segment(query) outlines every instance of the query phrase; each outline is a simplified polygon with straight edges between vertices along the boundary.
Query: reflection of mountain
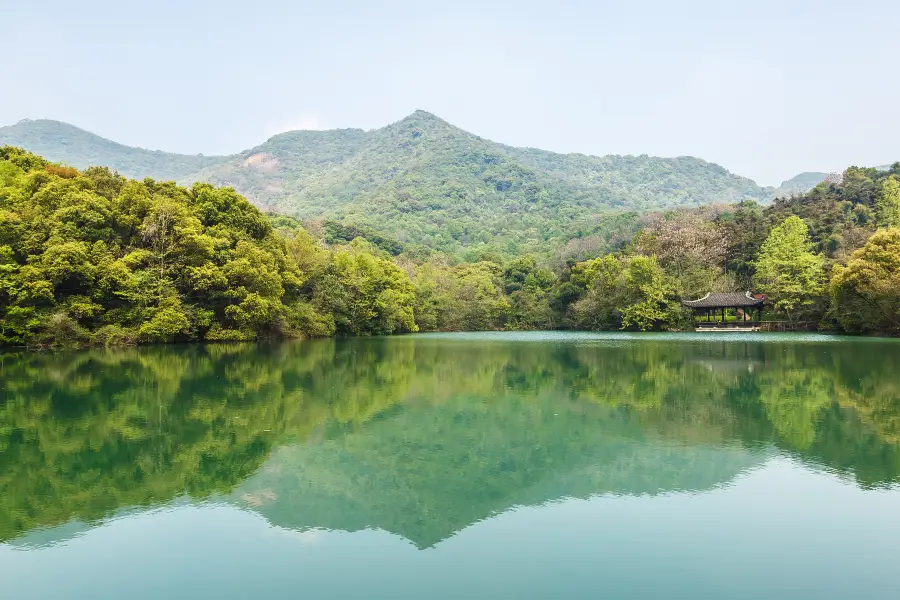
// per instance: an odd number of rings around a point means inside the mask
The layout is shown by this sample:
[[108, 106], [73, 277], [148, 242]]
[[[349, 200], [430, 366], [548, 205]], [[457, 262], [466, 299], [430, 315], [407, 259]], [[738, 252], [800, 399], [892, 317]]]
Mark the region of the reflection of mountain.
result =
[[346, 431], [318, 444], [290, 446], [278, 449], [262, 469], [234, 492], [234, 500], [259, 512], [275, 525], [296, 529], [321, 528], [353, 531], [378, 527], [401, 535], [421, 547], [430, 546], [479, 520], [520, 505], [536, 505], [566, 497], [584, 498], [596, 494], [654, 494], [675, 491], [702, 491], [730, 481], [738, 472], [763, 462], [765, 454], [736, 447], [678, 444], [648, 437], [639, 422], [614, 409], [585, 411], [579, 405], [548, 398], [527, 402], [517, 398], [502, 398], [492, 403], [460, 396], [434, 406], [419, 402], [393, 411], [354, 431]]
[[710, 489], [764, 458], [751, 448], [779, 448], [800, 460], [834, 470], [868, 488], [891, 485], [900, 479], [900, 383], [894, 376], [900, 344], [873, 340], [828, 340], [773, 336], [744, 337], [542, 334], [434, 336], [333, 340], [267, 346], [211, 345], [51, 354], [0, 354], [0, 542], [76, 520], [89, 526], [113, 515], [165, 505], [177, 498], [228, 497], [286, 527], [385, 528], [426, 546], [479, 519], [517, 505], [538, 504], [560, 497]]
[[63, 524], [49, 528], [42, 528], [31, 531], [22, 537], [14, 539], [10, 544], [15, 547], [24, 550], [36, 549], [53, 546], [70, 540], [78, 537], [91, 529], [92, 526], [79, 520], [73, 520]]

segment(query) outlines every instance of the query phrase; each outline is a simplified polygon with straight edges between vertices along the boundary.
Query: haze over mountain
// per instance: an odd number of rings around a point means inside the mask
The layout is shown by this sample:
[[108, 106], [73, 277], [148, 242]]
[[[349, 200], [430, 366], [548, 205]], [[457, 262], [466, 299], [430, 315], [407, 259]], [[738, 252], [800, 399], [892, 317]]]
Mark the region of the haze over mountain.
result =
[[277, 135], [258, 146], [231, 156], [182, 155], [125, 146], [64, 123], [45, 120], [26, 120], [0, 130], [0, 144], [20, 146], [54, 161], [78, 167], [107, 166], [129, 177], [174, 180], [186, 184], [200, 181], [233, 187], [261, 207], [306, 219], [329, 218], [372, 227], [404, 241], [450, 251], [481, 244], [517, 251], [531, 249], [590, 230], [598, 214], [616, 210], [642, 210], [770, 198], [771, 191], [718, 165], [693, 157], [605, 156], [599, 157], [506, 146], [463, 131], [429, 113], [419, 110], [404, 119], [377, 130], [346, 129], [323, 131], [295, 131]]
[[826, 179], [830, 174], [822, 172], [805, 172], [797, 175], [792, 178], [781, 183], [779, 187], [774, 190], [773, 197], [789, 197], [793, 195], [799, 195], [807, 192]]

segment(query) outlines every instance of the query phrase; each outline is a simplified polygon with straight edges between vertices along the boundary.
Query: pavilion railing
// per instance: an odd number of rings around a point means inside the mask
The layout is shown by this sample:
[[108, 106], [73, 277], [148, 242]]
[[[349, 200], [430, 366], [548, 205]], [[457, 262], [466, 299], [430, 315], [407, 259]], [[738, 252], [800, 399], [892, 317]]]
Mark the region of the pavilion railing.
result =
[[810, 321], [797, 321], [793, 322], [783, 321], [764, 321], [760, 323], [760, 331], [767, 332], [809, 332], [817, 330], [817, 323]]
[[738, 328], [761, 327], [761, 321], [751, 320], [741, 321], [737, 321], [727, 321], [723, 322], [719, 321], [714, 321], [710, 322], [704, 321], [695, 321], [695, 327], [703, 329], [717, 329]]
[[787, 322], [789, 321], [768, 321], [749, 320], [745, 321], [715, 321], [711, 322], [703, 321], [695, 321], [694, 325], [699, 329], [725, 329], [758, 328], [762, 332], [792, 332], [817, 331], [817, 325], [815, 322], [805, 321]]

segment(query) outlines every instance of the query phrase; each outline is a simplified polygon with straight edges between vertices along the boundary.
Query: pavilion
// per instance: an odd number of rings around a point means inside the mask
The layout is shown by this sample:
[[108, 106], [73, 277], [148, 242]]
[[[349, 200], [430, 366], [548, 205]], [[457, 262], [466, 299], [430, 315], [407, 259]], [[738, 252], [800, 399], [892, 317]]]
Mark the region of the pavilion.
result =
[[[683, 305], [693, 309], [698, 316], [706, 315], [706, 322], [700, 322], [700, 329], [719, 328], [742, 328], [749, 327], [754, 330], [758, 329], [759, 324], [762, 320], [762, 309], [766, 297], [762, 295], [753, 295], [748, 291], [743, 293], [738, 292], [732, 293], [708, 293], [700, 299], [682, 301]], [[741, 310], [741, 321], [726, 323], [725, 313], [727, 309]], [[752, 312], [755, 308], [757, 312], [757, 321], [752, 320]], [[721, 320], [714, 320], [717, 313], [721, 315]], [[751, 315], [748, 320], [748, 311]]]

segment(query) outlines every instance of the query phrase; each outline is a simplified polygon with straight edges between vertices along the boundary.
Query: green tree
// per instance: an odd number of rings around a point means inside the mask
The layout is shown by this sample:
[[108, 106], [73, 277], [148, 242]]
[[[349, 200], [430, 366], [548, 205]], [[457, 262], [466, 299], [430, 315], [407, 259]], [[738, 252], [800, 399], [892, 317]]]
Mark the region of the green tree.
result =
[[814, 305], [823, 292], [823, 257], [816, 253], [806, 223], [798, 216], [791, 216], [781, 224], [773, 228], [761, 247], [759, 256], [755, 263], [756, 272], [754, 280], [759, 290], [767, 294], [773, 302], [775, 310], [785, 313], [791, 321], [797, 313]]
[[636, 256], [629, 259], [626, 274], [626, 281], [634, 300], [630, 305], [621, 308], [623, 328], [636, 328], [642, 331], [674, 325], [677, 319], [677, 314], [673, 282], [657, 263], [654, 257]]
[[679, 312], [672, 278], [663, 271], [655, 257], [642, 255], [618, 258], [612, 254], [601, 258], [577, 264], [572, 270], [572, 283], [586, 289], [585, 295], [572, 306], [572, 315], [576, 325], [590, 329], [637, 329], [642, 331], [672, 327], [678, 324]]
[[900, 178], [896, 175], [891, 175], [880, 182], [876, 203], [878, 222], [879, 226], [890, 227], [896, 227], [900, 226]]
[[338, 333], [362, 335], [399, 333], [417, 331], [413, 310], [414, 300], [414, 288], [408, 274], [387, 258], [373, 254], [371, 245], [358, 237], [350, 246], [334, 250], [330, 262], [312, 281], [315, 290], [314, 299], [319, 306], [333, 315]]
[[900, 334], [900, 228], [889, 228], [875, 233], [861, 249], [856, 251], [847, 265], [835, 267], [830, 284], [833, 312], [844, 329], [855, 332], [875, 332], [895, 335]]

